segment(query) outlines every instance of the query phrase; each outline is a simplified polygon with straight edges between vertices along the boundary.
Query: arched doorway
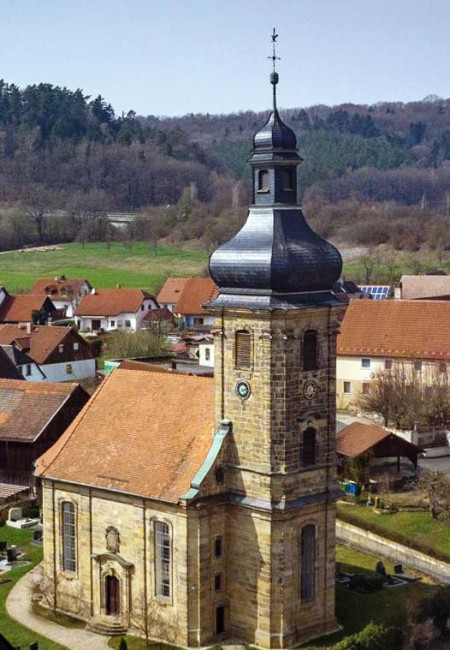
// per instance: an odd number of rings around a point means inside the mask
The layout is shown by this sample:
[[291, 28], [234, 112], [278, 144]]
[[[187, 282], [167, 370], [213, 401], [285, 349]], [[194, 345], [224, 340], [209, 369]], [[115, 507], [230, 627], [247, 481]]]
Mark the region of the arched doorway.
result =
[[120, 615], [120, 583], [117, 577], [113, 575], [107, 575], [105, 579], [105, 607], [107, 615]]

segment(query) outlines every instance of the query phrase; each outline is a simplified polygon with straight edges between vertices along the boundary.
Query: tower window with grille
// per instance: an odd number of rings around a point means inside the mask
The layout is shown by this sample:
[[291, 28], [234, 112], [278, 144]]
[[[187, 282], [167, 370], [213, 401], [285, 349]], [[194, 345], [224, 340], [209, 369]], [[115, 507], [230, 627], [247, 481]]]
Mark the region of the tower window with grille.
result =
[[251, 333], [246, 330], [240, 330], [236, 332], [235, 343], [235, 363], [236, 367], [241, 368], [251, 367], [252, 357], [252, 346]]
[[301, 532], [300, 549], [301, 586], [300, 590], [301, 602], [305, 603], [313, 601], [315, 597], [315, 580], [316, 532], [314, 524], [310, 524], [303, 527]]
[[76, 572], [76, 512], [75, 505], [69, 501], [64, 501], [61, 506], [62, 526], [62, 567], [64, 571]]
[[268, 192], [270, 188], [269, 185], [269, 174], [268, 170], [259, 170], [258, 175], [258, 191], [261, 192]]
[[302, 448], [301, 463], [302, 467], [312, 466], [316, 464], [316, 431], [313, 427], [309, 427], [303, 432]]
[[155, 593], [157, 597], [170, 598], [171, 594], [171, 542], [169, 526], [162, 522], [155, 522]]
[[317, 351], [317, 332], [314, 330], [309, 330], [304, 333], [303, 342], [303, 370], [306, 371], [316, 370], [318, 366]]

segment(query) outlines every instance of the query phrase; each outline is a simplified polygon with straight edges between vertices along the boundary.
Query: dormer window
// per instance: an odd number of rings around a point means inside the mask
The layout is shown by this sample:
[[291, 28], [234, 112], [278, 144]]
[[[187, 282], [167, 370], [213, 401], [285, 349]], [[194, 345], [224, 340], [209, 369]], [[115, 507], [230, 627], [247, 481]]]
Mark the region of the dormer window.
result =
[[258, 175], [258, 192], [269, 192], [269, 174], [268, 170], [259, 170]]

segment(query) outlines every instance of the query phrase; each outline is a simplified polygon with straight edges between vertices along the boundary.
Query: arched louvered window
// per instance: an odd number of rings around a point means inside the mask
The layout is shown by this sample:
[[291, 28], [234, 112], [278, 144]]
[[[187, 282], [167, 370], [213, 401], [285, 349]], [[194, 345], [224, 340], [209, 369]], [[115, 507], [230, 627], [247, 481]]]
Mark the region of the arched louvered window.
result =
[[315, 571], [316, 549], [316, 527], [312, 524], [308, 524], [302, 528], [301, 532], [300, 547], [300, 568], [301, 572], [300, 579], [300, 590], [301, 602], [305, 603], [313, 601], [315, 597]]
[[235, 341], [235, 365], [239, 368], [243, 368], [250, 367], [252, 362], [252, 346], [251, 333], [246, 330], [240, 330], [236, 332]]
[[306, 467], [311, 466], [316, 464], [316, 430], [312, 427], [308, 427], [303, 433], [302, 446], [301, 463], [302, 467]]
[[74, 504], [68, 500], [61, 503], [61, 526], [62, 548], [62, 567], [64, 571], [75, 572], [77, 567], [76, 558], [76, 509]]
[[258, 175], [258, 191], [262, 192], [266, 192], [269, 191], [269, 174], [268, 170], [259, 170]]
[[304, 333], [303, 340], [303, 370], [308, 371], [317, 369], [318, 365], [317, 356], [317, 332], [314, 330], [308, 330]]
[[284, 170], [283, 168], [283, 189], [286, 190], [293, 190], [294, 188], [294, 170], [289, 168], [285, 168]]

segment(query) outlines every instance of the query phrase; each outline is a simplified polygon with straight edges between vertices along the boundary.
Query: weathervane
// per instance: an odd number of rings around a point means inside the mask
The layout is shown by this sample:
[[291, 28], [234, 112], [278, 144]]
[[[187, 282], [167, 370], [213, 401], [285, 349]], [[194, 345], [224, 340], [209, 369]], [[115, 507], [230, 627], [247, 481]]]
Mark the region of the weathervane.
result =
[[273, 28], [273, 32], [271, 36], [271, 38], [273, 49], [272, 56], [267, 57], [272, 60], [273, 64], [273, 72], [277, 71], [276, 70], [276, 61], [281, 59], [279, 58], [281, 57], [276, 56], [276, 41], [278, 37], [278, 35], [275, 28]]
[[270, 82], [273, 86], [273, 107], [274, 113], [277, 109], [276, 104], [276, 85], [278, 84], [279, 78], [278, 74], [276, 71], [276, 61], [281, 59], [276, 54], [276, 43], [278, 36], [274, 27], [271, 36], [272, 45], [273, 49], [272, 56], [267, 57], [272, 60], [273, 64], [273, 70], [270, 76]]

